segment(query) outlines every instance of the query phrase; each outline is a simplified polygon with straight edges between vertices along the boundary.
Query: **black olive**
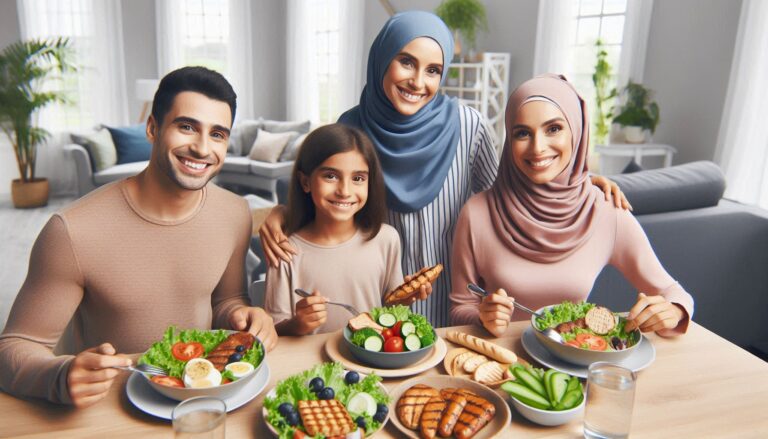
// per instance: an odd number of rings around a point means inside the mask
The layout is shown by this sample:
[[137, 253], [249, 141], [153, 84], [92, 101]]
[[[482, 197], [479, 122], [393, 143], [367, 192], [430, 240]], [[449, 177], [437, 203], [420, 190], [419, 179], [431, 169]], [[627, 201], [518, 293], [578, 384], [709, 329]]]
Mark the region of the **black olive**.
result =
[[616, 350], [622, 350], [626, 348], [626, 345], [623, 340], [615, 336], [611, 338], [611, 346]]
[[364, 417], [362, 416], [358, 416], [355, 421], [358, 427], [359, 427], [365, 430], [366, 428], [366, 422]]
[[279, 408], [278, 406], [278, 411], [283, 417], [287, 418], [289, 414], [295, 412], [295, 408], [294, 407], [291, 403], [287, 402], [280, 404]]
[[376, 413], [373, 417], [374, 420], [380, 423], [385, 421], [384, 420], [386, 419], [388, 412], [388, 408], [386, 405], [382, 404], [378, 404], [377, 407]]
[[237, 362], [242, 360], [243, 356], [241, 353], [232, 353], [228, 358], [228, 363]]
[[294, 426], [298, 425], [300, 420], [299, 415], [296, 411], [293, 411], [286, 416], [286, 420], [287, 422], [290, 426]]
[[245, 350], [245, 346], [241, 345], [237, 345], [239, 346], [236, 346], [235, 351], [239, 353], [243, 352]]
[[358, 373], [353, 371], [349, 371], [345, 376], [345, 382], [350, 385], [359, 382], [359, 378], [360, 378]]
[[319, 393], [325, 387], [324, 383], [325, 384], [323, 379], [319, 377], [315, 377], [310, 381], [309, 386], [310, 390], [315, 393]]
[[335, 395], [334, 389], [330, 387], [326, 387], [316, 394], [320, 400], [329, 400], [334, 399]]

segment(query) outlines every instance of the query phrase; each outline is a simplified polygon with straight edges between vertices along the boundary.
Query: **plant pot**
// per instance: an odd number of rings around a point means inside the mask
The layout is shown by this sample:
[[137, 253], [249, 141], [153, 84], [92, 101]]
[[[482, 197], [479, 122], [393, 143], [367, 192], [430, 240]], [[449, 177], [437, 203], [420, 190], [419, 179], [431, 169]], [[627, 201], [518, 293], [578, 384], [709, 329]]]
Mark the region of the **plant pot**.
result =
[[453, 78], [449, 77], [446, 81], [446, 85], [453, 87], [455, 87], [459, 85], [459, 79], [457, 78]]
[[49, 194], [49, 183], [47, 179], [43, 178], [38, 178], [28, 182], [23, 182], [19, 179], [14, 179], [12, 182], [11, 192], [13, 205], [17, 208], [31, 208], [43, 206], [47, 205]]
[[624, 126], [623, 130], [626, 142], [631, 143], [637, 144], [645, 142], [645, 132], [643, 128], [639, 126]]

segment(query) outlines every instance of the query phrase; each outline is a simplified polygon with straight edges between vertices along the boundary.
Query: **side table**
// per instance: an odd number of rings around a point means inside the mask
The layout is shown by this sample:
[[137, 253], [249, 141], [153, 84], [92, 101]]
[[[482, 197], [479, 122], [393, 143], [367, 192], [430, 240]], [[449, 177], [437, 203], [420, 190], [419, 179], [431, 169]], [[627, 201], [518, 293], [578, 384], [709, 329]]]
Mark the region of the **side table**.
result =
[[638, 165], [642, 165], [642, 158], [646, 156], [664, 156], [664, 162], [663, 167], [669, 167], [672, 162], [672, 157], [677, 151], [675, 147], [666, 144], [646, 143], [638, 144], [618, 143], [620, 144], [600, 145], [596, 145], [594, 152], [600, 155], [600, 170], [606, 169], [605, 159], [608, 157], [632, 157]]

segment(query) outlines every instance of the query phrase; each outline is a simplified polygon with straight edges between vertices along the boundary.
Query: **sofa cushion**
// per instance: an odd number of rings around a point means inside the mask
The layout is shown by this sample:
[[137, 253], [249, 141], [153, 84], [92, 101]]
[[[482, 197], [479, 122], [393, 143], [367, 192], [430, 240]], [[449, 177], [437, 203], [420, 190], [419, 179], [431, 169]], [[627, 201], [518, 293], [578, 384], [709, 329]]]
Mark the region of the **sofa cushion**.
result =
[[244, 120], [242, 121], [238, 121], [236, 125], [233, 129], [229, 144], [228, 151], [230, 154], [238, 156], [247, 156], [257, 136], [258, 132], [262, 125], [261, 120]]
[[94, 173], [93, 178], [95, 184], [101, 185], [132, 176], [137, 174], [145, 169], [148, 165], [148, 161], [142, 161], [140, 162], [134, 162], [116, 165], [96, 173]]
[[303, 121], [277, 121], [260, 119], [263, 130], [273, 133], [279, 133], [291, 131], [295, 131], [301, 134], [308, 133], [310, 129], [311, 122], [309, 120]]
[[243, 157], [231, 155], [226, 155], [224, 163], [222, 167], [222, 172], [230, 172], [246, 174], [250, 173], [250, 164], [251, 160], [247, 157]]
[[263, 130], [259, 130], [258, 134], [249, 154], [248, 157], [253, 160], [262, 161], [273, 163], [278, 161], [278, 159], [288, 143], [298, 136], [298, 132], [290, 131], [278, 133], [273, 133]]
[[610, 179], [617, 183], [633, 207], [633, 213], [637, 215], [716, 206], [724, 193], [725, 187], [725, 179], [723, 173], [717, 165], [709, 161], [700, 161], [667, 168], [640, 171], [633, 173], [610, 176]]
[[126, 127], [107, 127], [112, 136], [117, 153], [117, 164], [131, 163], [149, 160], [152, 148], [146, 137], [146, 129], [144, 124], [138, 124]]
[[70, 136], [73, 142], [82, 146], [86, 149], [90, 158], [91, 166], [93, 172], [97, 172], [113, 166], [117, 163], [117, 155], [115, 146], [110, 132], [106, 128], [102, 128], [95, 133], [83, 135], [74, 133]]
[[309, 133], [304, 133], [291, 140], [285, 148], [278, 159], [279, 162], [293, 161], [297, 158], [299, 150], [301, 146], [308, 134]]
[[634, 173], [635, 172], [642, 171], [643, 169], [633, 158], [625, 167], [622, 171], [621, 173], [624, 174]]

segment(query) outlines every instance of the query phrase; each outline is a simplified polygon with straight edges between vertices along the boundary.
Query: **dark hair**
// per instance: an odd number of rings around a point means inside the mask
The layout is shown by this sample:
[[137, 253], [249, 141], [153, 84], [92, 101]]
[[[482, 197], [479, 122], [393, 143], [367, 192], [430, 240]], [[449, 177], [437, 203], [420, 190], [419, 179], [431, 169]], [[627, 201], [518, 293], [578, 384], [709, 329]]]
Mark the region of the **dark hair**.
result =
[[161, 80], [154, 96], [151, 113], [157, 125], [162, 125], [164, 118], [170, 109], [176, 96], [181, 92], [190, 91], [200, 93], [211, 99], [226, 102], [230, 107], [233, 124], [236, 111], [236, 94], [230, 83], [218, 72], [199, 66], [180, 68], [169, 73]]
[[385, 218], [386, 211], [384, 182], [381, 168], [377, 155], [369, 138], [364, 132], [356, 128], [338, 123], [323, 126], [311, 132], [302, 143], [292, 172], [289, 190], [287, 212], [284, 229], [289, 236], [314, 220], [316, 212], [311, 195], [303, 191], [300, 180], [300, 172], [308, 177], [327, 159], [336, 154], [356, 150], [361, 153], [369, 168], [367, 201], [363, 208], [355, 214], [354, 219], [357, 226], [369, 234], [368, 240], [374, 238], [378, 233]]

